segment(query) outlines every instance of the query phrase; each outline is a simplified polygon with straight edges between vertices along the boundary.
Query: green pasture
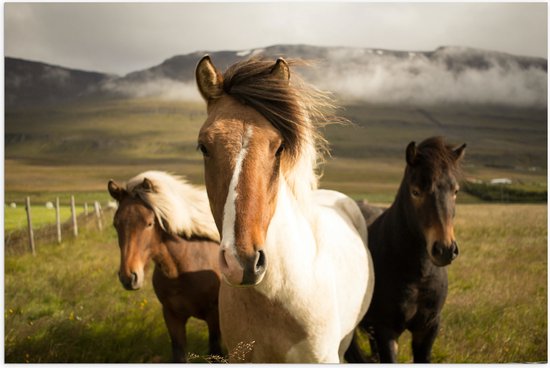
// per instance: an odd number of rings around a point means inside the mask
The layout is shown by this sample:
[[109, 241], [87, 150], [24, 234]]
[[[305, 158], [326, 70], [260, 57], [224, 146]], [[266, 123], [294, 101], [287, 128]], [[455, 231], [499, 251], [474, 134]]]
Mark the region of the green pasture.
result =
[[[27, 227], [27, 216], [25, 208], [21, 206], [14, 208], [5, 205], [4, 212], [4, 228], [6, 232], [22, 228]], [[49, 209], [44, 206], [31, 206], [31, 217], [33, 228], [41, 227], [47, 225], [51, 225], [56, 223], [56, 213], [55, 209]], [[67, 206], [60, 206], [60, 218], [61, 222], [67, 221], [71, 215], [71, 208]]]
[[[107, 180], [112, 179], [122, 182], [145, 170], [162, 170], [186, 176], [192, 183], [203, 184], [203, 166], [201, 154], [196, 149], [198, 132], [206, 116], [204, 103], [144, 99], [92, 102], [47, 108], [31, 108], [7, 110], [5, 116], [5, 189], [7, 194], [18, 193], [37, 195], [50, 192], [66, 194], [92, 192], [106, 194]], [[321, 185], [326, 188], [339, 189], [356, 198], [365, 197], [375, 201], [391, 201], [398, 185], [405, 165], [404, 154], [406, 145], [411, 141], [419, 142], [430, 136], [443, 135], [453, 144], [467, 143], [464, 169], [466, 178], [486, 181], [503, 177], [512, 179], [517, 186], [531, 188], [547, 188], [547, 110], [484, 106], [445, 106], [422, 108], [361, 104], [347, 104], [339, 112], [351, 120], [350, 126], [330, 125], [322, 130], [330, 144], [332, 156], [327, 158]]]
[[[495, 178], [512, 179], [514, 192], [521, 199], [535, 193], [539, 204], [491, 204], [462, 190], [458, 197], [456, 232], [461, 254], [449, 269], [450, 288], [439, 337], [434, 345], [434, 361], [445, 363], [547, 362], [547, 205], [544, 199], [547, 191], [547, 111], [489, 106], [441, 106], [425, 108], [347, 104], [341, 112], [354, 123], [347, 126], [327, 126], [323, 131], [331, 146], [331, 155], [324, 166], [320, 187], [342, 191], [356, 199], [387, 205], [393, 200], [404, 170], [406, 144], [435, 135], [443, 135], [456, 144], [468, 143], [464, 165], [464, 178], [487, 182]], [[120, 183], [145, 170], [162, 170], [185, 176], [194, 184], [203, 184], [203, 161], [195, 146], [198, 132], [206, 116], [203, 103], [141, 99], [92, 102], [75, 105], [7, 110], [5, 114], [4, 209], [6, 232], [26, 227], [24, 199], [30, 195], [34, 227], [55, 223], [55, 211], [46, 209], [44, 203], [60, 196], [63, 219], [69, 219], [69, 197], [74, 194], [78, 213], [82, 213], [85, 201], [91, 208], [96, 200], [104, 206], [109, 199], [107, 180], [113, 179]], [[10, 363], [45, 362], [169, 362], [170, 346], [159, 305], [149, 281], [141, 291], [129, 292], [122, 288], [117, 278], [119, 251], [110, 218], [105, 218], [105, 229], [100, 233], [92, 226], [79, 228], [79, 236], [64, 235], [62, 244], [52, 244], [36, 238], [36, 256], [5, 251], [4, 337], [5, 361]], [[190, 352], [204, 357], [207, 350], [206, 324], [193, 319], [188, 327]], [[400, 341], [399, 361], [411, 362], [410, 337], [405, 334]], [[16, 210], [5, 205], [17, 202]], [[364, 335], [360, 343], [368, 350]]]
[[[5, 345], [5, 361], [9, 363], [42, 362], [93, 362], [104, 363], [127, 362], [168, 362], [170, 358], [170, 343], [165, 329], [160, 306], [148, 281], [141, 291], [130, 292], [123, 289], [117, 278], [119, 255], [115, 231], [109, 226], [102, 232], [82, 231], [78, 238], [69, 238], [61, 244], [41, 244], [35, 257], [29, 254], [7, 256], [5, 260], [5, 295], [4, 299]], [[456, 232], [461, 252], [459, 257], [449, 268], [449, 295], [443, 311], [441, 331], [434, 347], [434, 361], [441, 363], [547, 362], [547, 205], [464, 204], [457, 207]], [[192, 320], [188, 326], [190, 352], [201, 357], [195, 361], [203, 361], [207, 351], [206, 325], [202, 321]], [[400, 340], [399, 362], [411, 362], [410, 337], [406, 333]], [[367, 352], [369, 347], [363, 336], [360, 342]]]

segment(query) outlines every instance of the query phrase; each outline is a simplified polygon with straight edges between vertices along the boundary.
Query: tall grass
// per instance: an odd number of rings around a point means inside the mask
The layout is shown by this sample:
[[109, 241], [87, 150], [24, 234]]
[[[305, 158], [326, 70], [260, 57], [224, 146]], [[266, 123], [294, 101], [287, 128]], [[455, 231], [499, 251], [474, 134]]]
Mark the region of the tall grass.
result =
[[[61, 244], [41, 247], [37, 256], [27, 255], [8, 257], [5, 262], [5, 362], [112, 362], [169, 362], [171, 354], [169, 338], [164, 325], [160, 305], [152, 289], [149, 270], [146, 283], [142, 291], [128, 292], [122, 288], [117, 277], [119, 254], [116, 237], [112, 228], [101, 233], [85, 231], [76, 238]], [[189, 350], [204, 356], [207, 350], [206, 325], [201, 321], [191, 320], [189, 324]]]
[[[110, 226], [102, 232], [83, 231], [78, 238], [65, 241], [60, 245], [43, 245], [35, 258], [29, 254], [7, 256], [5, 262], [5, 362], [168, 362], [170, 358], [170, 344], [162, 317], [161, 309], [152, 289], [149, 272], [143, 290], [131, 292], [122, 289], [116, 275], [119, 259], [116, 235]], [[456, 231], [461, 253], [458, 259], [449, 268], [449, 295], [443, 311], [441, 331], [434, 347], [434, 361], [461, 363], [534, 362], [547, 361], [547, 207], [543, 205], [476, 205], [459, 205], [457, 209]], [[206, 324], [193, 319], [187, 327], [189, 350], [195, 356], [205, 356], [207, 352]], [[399, 362], [411, 362], [410, 336], [404, 334], [400, 341]], [[367, 341], [362, 337], [361, 344], [368, 351]]]

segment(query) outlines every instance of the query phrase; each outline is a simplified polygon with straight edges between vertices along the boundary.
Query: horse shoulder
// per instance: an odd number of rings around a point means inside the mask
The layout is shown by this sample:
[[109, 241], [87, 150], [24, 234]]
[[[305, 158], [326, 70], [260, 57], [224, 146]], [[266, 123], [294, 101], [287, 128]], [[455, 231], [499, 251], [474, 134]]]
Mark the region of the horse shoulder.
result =
[[354, 228], [360, 236], [364, 243], [367, 244], [367, 227], [361, 211], [356, 201], [353, 200], [345, 194], [331, 190], [319, 189], [314, 192], [315, 203], [319, 206], [332, 209]]

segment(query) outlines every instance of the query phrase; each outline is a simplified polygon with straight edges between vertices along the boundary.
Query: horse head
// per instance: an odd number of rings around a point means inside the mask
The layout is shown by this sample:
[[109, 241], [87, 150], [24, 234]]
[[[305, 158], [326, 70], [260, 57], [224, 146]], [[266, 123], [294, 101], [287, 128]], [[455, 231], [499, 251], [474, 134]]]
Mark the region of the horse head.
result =
[[425, 140], [417, 146], [413, 141], [406, 147], [406, 166], [403, 190], [412, 216], [417, 221], [415, 225], [425, 241], [426, 250], [430, 260], [437, 266], [444, 266], [450, 264], [459, 254], [458, 245], [455, 238], [453, 221], [455, 214], [455, 205], [457, 194], [459, 190], [459, 164], [464, 155], [466, 144], [453, 148], [445, 144], [442, 138], [434, 137]]
[[[160, 242], [161, 230], [156, 220], [154, 212], [144, 204], [142, 200], [132, 195], [125, 189], [121, 187], [111, 179], [108, 184], [108, 188], [110, 195], [119, 203], [118, 208], [114, 216], [113, 224], [117, 232], [121, 257], [119, 271], [119, 279], [123, 286], [128, 290], [135, 290], [140, 289], [143, 284], [145, 268], [151, 258], [154, 246]], [[141, 185], [143, 190], [154, 190], [153, 185], [146, 177]]]
[[[198, 146], [204, 157], [206, 187], [213, 215], [219, 231], [222, 235], [220, 251], [220, 263], [222, 272], [226, 281], [233, 285], [254, 285], [259, 283], [264, 276], [269, 262], [264, 247], [268, 227], [275, 210], [277, 200], [281, 167], [286, 154], [285, 136], [261, 113], [249, 103], [243, 102], [243, 96], [234, 92], [244, 84], [226, 82], [213, 65], [209, 57], [205, 57], [198, 64], [196, 74], [198, 86], [201, 94], [207, 102], [208, 116], [199, 133]], [[282, 58], [273, 63], [259, 62], [249, 67], [250, 75], [281, 89], [288, 83], [289, 73], [288, 65]], [[229, 87], [234, 89], [232, 94], [224, 93]]]

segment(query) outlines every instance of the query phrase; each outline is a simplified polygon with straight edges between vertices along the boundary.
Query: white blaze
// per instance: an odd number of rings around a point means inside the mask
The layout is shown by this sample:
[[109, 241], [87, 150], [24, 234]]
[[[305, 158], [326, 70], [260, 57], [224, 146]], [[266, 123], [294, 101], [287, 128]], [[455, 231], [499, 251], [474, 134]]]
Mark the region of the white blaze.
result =
[[231, 249], [232, 253], [236, 254], [235, 243], [235, 229], [236, 207], [237, 192], [236, 190], [239, 180], [243, 162], [248, 150], [248, 144], [252, 134], [252, 127], [248, 126], [243, 137], [242, 147], [237, 157], [233, 174], [230, 183], [226, 200], [224, 207], [223, 225], [221, 245], [221, 248], [227, 250]]

